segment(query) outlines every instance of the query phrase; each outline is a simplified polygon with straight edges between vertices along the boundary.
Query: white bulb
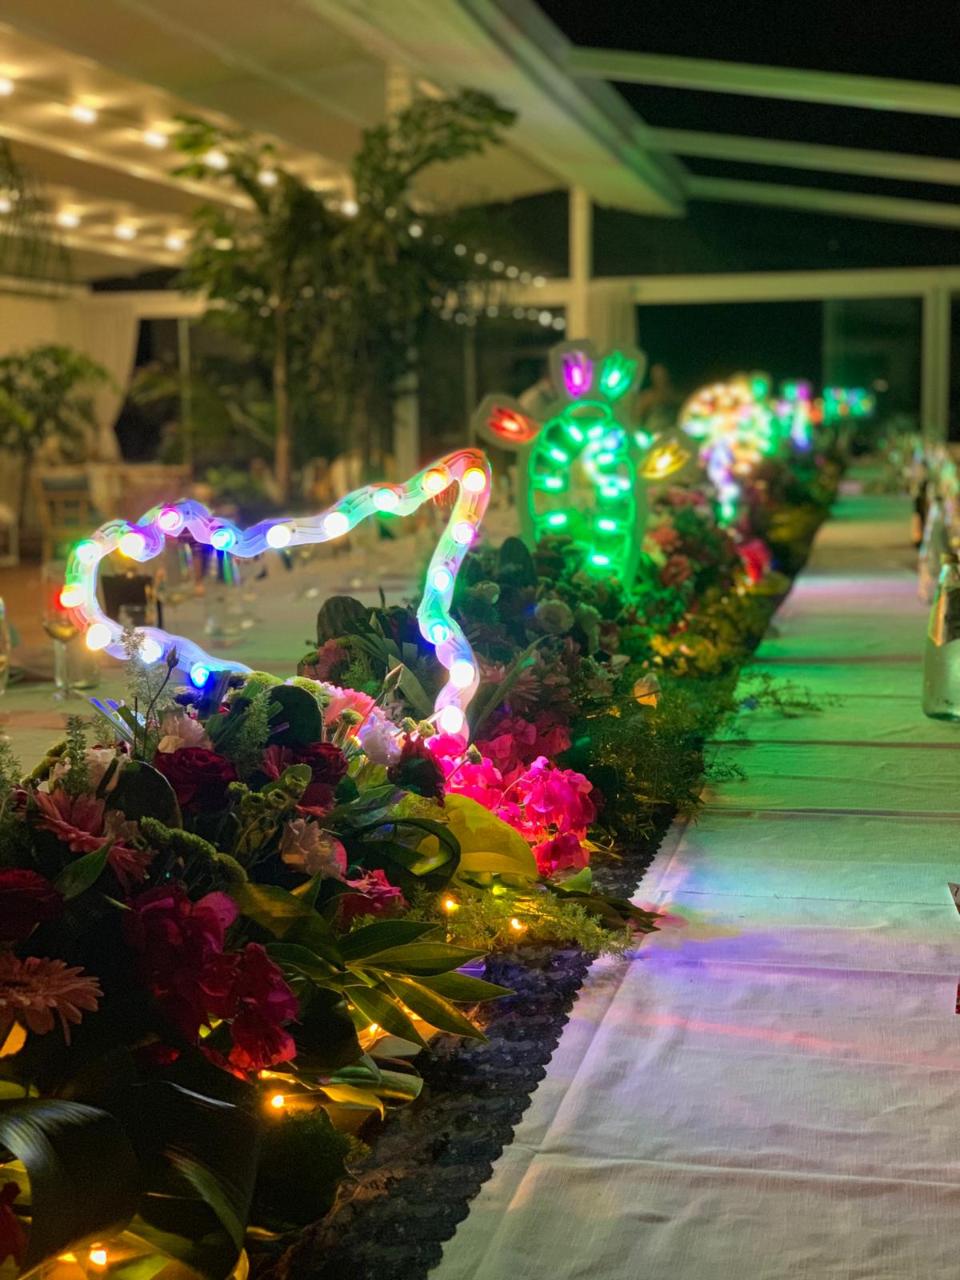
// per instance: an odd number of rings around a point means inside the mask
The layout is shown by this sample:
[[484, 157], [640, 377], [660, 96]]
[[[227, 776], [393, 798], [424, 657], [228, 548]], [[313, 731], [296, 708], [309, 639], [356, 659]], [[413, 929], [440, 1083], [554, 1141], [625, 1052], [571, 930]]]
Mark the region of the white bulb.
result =
[[466, 470], [462, 478], [461, 483], [464, 490], [471, 493], [483, 493], [487, 487], [487, 477], [485, 471], [478, 467], [473, 467]]
[[335, 511], [328, 514], [323, 521], [323, 528], [325, 533], [330, 537], [337, 537], [341, 536], [347, 532], [350, 526], [348, 517], [342, 512]]
[[165, 237], [164, 245], [170, 252], [180, 252], [185, 246], [185, 240], [183, 236], [175, 233], [171, 233]]
[[452, 583], [452, 576], [449, 570], [443, 566], [434, 571], [432, 579], [433, 586], [437, 591], [444, 592], [449, 589]]
[[137, 235], [137, 229], [129, 224], [118, 224], [114, 229], [114, 233], [117, 238], [126, 241], [131, 241], [135, 239]]
[[145, 636], [142, 640], [138, 653], [139, 658], [143, 664], [150, 665], [159, 660], [163, 654], [163, 648], [159, 642], [154, 638], [150, 636]]
[[96, 109], [85, 104], [78, 103], [73, 105], [70, 110], [71, 117], [77, 122], [89, 125], [95, 123], [98, 117]]
[[412, 223], [408, 229], [410, 236], [417, 239], [423, 235], [423, 228], [421, 224], [417, 223]]
[[457, 689], [467, 689], [473, 682], [476, 675], [476, 669], [473, 663], [464, 659], [458, 659], [450, 666], [450, 682]]
[[203, 160], [207, 167], [215, 170], [222, 171], [228, 167], [229, 161], [225, 153], [219, 149], [213, 148], [204, 155]]
[[476, 531], [476, 526], [468, 521], [464, 520], [456, 523], [453, 527], [452, 532], [453, 539], [460, 545], [467, 546], [473, 541]]
[[145, 144], [153, 149], [160, 150], [166, 148], [168, 141], [167, 135], [159, 130], [153, 129], [148, 129], [143, 132], [142, 137]]
[[270, 188], [275, 187], [278, 182], [278, 175], [276, 171], [271, 169], [262, 169], [258, 175], [258, 181], [262, 186]]
[[143, 553], [146, 545], [146, 541], [143, 535], [136, 531], [132, 531], [125, 534], [120, 538], [119, 545], [120, 551], [129, 558], [138, 559]]
[[9, 213], [12, 208], [12, 202], [10, 198], [6, 196], [0, 196], [0, 213]]
[[56, 218], [57, 225], [64, 228], [71, 229], [79, 226], [81, 219], [78, 213], [68, 210], [63, 210], [57, 213]]
[[455, 704], [449, 704], [442, 708], [437, 717], [437, 724], [442, 732], [455, 735], [461, 732], [465, 723], [465, 717], [463, 711]]
[[277, 524], [270, 527], [266, 533], [266, 542], [271, 548], [280, 549], [289, 545], [292, 537], [292, 531], [289, 525], [281, 524]]
[[87, 631], [85, 641], [87, 648], [92, 651], [98, 651], [104, 648], [111, 642], [112, 636], [111, 630], [106, 624], [99, 622], [94, 622]]
[[15, 84], [9, 77], [0, 77], [0, 96], [9, 96], [14, 92]]
[[342, 201], [340, 207], [343, 214], [348, 217], [352, 217], [356, 216], [359, 210], [359, 206], [356, 200], [348, 198]]
[[373, 499], [374, 505], [376, 509], [382, 512], [391, 512], [396, 510], [400, 503], [400, 498], [396, 491], [388, 487], [378, 489], [374, 492]]

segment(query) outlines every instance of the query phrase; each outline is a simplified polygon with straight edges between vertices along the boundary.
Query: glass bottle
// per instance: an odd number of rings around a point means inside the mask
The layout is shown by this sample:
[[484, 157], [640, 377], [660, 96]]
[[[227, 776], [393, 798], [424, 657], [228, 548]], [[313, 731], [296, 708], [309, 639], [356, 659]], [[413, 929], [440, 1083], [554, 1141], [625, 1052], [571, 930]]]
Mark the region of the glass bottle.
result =
[[960, 720], [960, 568], [954, 555], [948, 553], [943, 556], [936, 592], [929, 618], [923, 668], [923, 713], [931, 718], [952, 721]]
[[919, 568], [918, 591], [923, 602], [929, 603], [933, 598], [939, 575], [942, 557], [950, 551], [949, 530], [940, 496], [934, 496], [929, 505], [919, 555]]

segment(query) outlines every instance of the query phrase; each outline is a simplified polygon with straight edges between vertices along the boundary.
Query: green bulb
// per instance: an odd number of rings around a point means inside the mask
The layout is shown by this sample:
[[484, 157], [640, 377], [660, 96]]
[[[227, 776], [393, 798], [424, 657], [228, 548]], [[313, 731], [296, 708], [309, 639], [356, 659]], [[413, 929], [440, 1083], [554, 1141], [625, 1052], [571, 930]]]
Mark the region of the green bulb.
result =
[[611, 518], [601, 517], [596, 522], [597, 529], [603, 532], [610, 533], [617, 532], [619, 527], [617, 522]]
[[547, 516], [547, 524], [552, 527], [564, 527], [568, 522], [568, 514], [565, 512], [553, 512]]
[[558, 447], [553, 447], [548, 450], [549, 457], [558, 464], [565, 465], [570, 462], [570, 455]]

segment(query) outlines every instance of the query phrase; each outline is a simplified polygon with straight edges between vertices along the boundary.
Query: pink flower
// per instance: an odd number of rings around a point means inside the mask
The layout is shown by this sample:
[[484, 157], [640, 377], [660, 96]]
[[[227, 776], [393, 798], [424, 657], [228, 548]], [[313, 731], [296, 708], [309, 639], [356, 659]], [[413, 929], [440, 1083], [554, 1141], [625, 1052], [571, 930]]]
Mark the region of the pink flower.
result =
[[740, 544], [737, 548], [738, 553], [746, 571], [749, 580], [752, 584], [756, 584], [770, 571], [772, 560], [770, 551], [766, 544], [759, 538], [753, 538]]
[[575, 831], [584, 834], [596, 815], [596, 808], [590, 797], [592, 785], [585, 776], [574, 771], [557, 768], [544, 757], [539, 757], [516, 783], [511, 798], [521, 811], [524, 824], [535, 829], [547, 830], [552, 827], [559, 832]]
[[319, 682], [319, 691], [329, 700], [324, 708], [324, 723], [328, 726], [333, 725], [346, 709], [352, 711], [365, 718], [375, 706], [374, 699], [360, 691], [341, 688], [331, 684]]
[[339, 897], [339, 914], [341, 926], [355, 918], [367, 915], [393, 915], [406, 907], [407, 903], [401, 890], [390, 883], [382, 870], [374, 869], [354, 880], [348, 880], [347, 884], [355, 891]]
[[[111, 747], [94, 746], [86, 748], [85, 759], [89, 791], [96, 792], [109, 768], [116, 763], [116, 767], [106, 788], [108, 792], [114, 789], [120, 777], [119, 768], [127, 759], [126, 755]], [[54, 788], [59, 781], [70, 772], [70, 760], [61, 759], [52, 768], [48, 783], [39, 785], [42, 791], [48, 791]]]
[[38, 791], [33, 794], [41, 814], [37, 822], [39, 828], [50, 831], [74, 853], [86, 854], [100, 849], [108, 840], [112, 842], [107, 862], [125, 892], [144, 878], [154, 855], [149, 851], [137, 850], [126, 843], [135, 833], [135, 824], [127, 822], [120, 811], [106, 810], [105, 801], [87, 793], [71, 797], [61, 786], [48, 793]]
[[0, 951], [0, 1044], [4, 1041], [15, 1023], [19, 1023], [35, 1034], [42, 1035], [52, 1030], [58, 1016], [66, 1044], [70, 1044], [70, 1025], [80, 1024], [84, 1012], [96, 1012], [102, 992], [97, 978], [84, 974], [82, 967], [70, 967], [62, 960], [29, 956], [22, 959], [7, 951]]
[[161, 753], [168, 754], [183, 748], [197, 748], [212, 749], [212, 744], [202, 723], [184, 711], [168, 711], [162, 717], [159, 725], [160, 739], [157, 750]]
[[583, 847], [579, 837], [571, 831], [533, 845], [533, 850], [540, 873], [546, 876], [568, 868], [583, 868], [589, 864], [589, 851]]
[[287, 821], [281, 839], [280, 854], [284, 863], [311, 876], [318, 874], [324, 877], [343, 878], [347, 868], [346, 852], [341, 842], [321, 828], [317, 823], [301, 817]]

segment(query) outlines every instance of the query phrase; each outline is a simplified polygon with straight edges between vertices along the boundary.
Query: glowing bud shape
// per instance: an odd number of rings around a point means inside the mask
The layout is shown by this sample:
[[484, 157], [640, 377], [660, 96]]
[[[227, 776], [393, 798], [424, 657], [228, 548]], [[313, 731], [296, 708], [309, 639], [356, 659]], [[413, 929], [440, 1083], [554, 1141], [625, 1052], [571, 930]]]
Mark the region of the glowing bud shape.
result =
[[472, 493], [482, 493], [487, 487], [487, 477], [484, 471], [480, 468], [470, 468], [465, 471], [461, 481], [463, 489], [467, 492]]
[[161, 511], [157, 517], [157, 524], [161, 531], [169, 535], [175, 535], [180, 531], [184, 523], [184, 517], [179, 511], [171, 507], [161, 509]]
[[348, 532], [350, 526], [348, 517], [342, 512], [338, 511], [334, 511], [329, 513], [323, 520], [323, 530], [331, 538], [338, 537]]
[[433, 468], [425, 473], [422, 482], [423, 490], [431, 496], [436, 495], [445, 490], [449, 485], [451, 481], [450, 473], [444, 468]]
[[266, 533], [266, 541], [269, 546], [274, 549], [282, 549], [290, 544], [292, 537], [292, 530], [288, 524], [277, 524], [270, 527]]
[[99, 651], [106, 647], [112, 640], [112, 633], [110, 627], [103, 623], [95, 622], [89, 628], [86, 633], [85, 642], [88, 649], [92, 651]]
[[437, 724], [441, 732], [453, 735], [460, 734], [463, 730], [466, 722], [464, 713], [456, 704], [448, 704], [442, 708], [437, 717]]
[[577, 398], [584, 395], [591, 388], [593, 377], [593, 364], [589, 357], [582, 351], [569, 351], [563, 354], [561, 362], [564, 381], [568, 395], [572, 398]]
[[476, 676], [476, 669], [473, 663], [464, 659], [458, 659], [450, 666], [450, 682], [456, 689], [466, 689], [473, 683]]
[[137, 531], [129, 531], [119, 539], [119, 548], [122, 553], [129, 558], [138, 559], [142, 556], [146, 545], [144, 535]]
[[472, 542], [476, 533], [476, 527], [470, 521], [459, 521], [453, 527], [451, 535], [458, 544], [466, 546]]

